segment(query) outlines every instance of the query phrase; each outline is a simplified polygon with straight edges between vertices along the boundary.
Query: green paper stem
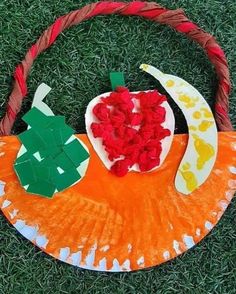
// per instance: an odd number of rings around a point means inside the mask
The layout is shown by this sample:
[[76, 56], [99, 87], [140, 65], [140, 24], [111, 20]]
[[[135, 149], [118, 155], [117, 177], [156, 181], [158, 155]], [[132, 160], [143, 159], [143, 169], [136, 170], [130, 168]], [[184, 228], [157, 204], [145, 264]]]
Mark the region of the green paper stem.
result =
[[111, 72], [110, 74], [110, 78], [112, 90], [113, 91], [119, 86], [125, 86], [125, 81], [123, 72]]

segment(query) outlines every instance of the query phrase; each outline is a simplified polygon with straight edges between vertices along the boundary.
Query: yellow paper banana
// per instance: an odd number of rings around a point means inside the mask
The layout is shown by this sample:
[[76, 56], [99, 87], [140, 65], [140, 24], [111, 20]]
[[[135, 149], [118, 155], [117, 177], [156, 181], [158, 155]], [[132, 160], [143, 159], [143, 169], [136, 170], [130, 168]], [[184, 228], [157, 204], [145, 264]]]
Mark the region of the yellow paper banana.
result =
[[184, 80], [176, 76], [162, 73], [161, 71], [150, 65], [143, 64], [139, 67], [151, 75], [158, 80], [182, 111], [186, 119], [189, 131], [189, 138], [187, 147], [184, 155], [178, 169], [175, 180], [176, 189], [180, 192], [187, 195], [191, 193], [206, 181], [212, 170], [216, 160], [218, 140], [217, 129], [213, 114], [208, 104], [201, 94], [194, 87]]

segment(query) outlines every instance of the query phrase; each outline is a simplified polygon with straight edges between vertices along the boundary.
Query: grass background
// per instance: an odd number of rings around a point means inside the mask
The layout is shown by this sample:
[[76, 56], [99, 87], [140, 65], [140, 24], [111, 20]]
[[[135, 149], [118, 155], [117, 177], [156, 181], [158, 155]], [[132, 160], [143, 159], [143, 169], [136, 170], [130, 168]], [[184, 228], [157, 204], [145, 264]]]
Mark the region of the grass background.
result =
[[[26, 127], [19, 118], [30, 108], [33, 92], [41, 82], [47, 82], [53, 89], [46, 100], [55, 113], [65, 115], [68, 123], [80, 133], [85, 132], [84, 117], [86, 106], [91, 99], [99, 94], [110, 90], [108, 75], [109, 71], [125, 71], [127, 85], [132, 90], [148, 89], [157, 87], [156, 81], [138, 70], [140, 63], [153, 64], [165, 72], [175, 74], [187, 80], [200, 90], [211, 105], [216, 91], [217, 81], [211, 65], [200, 48], [184, 37], [170, 29], [135, 17], [110, 16], [106, 17], [99, 16], [61, 34], [54, 46], [40, 56], [35, 63], [28, 81], [29, 94], [23, 105], [22, 111], [14, 127], [13, 133], [18, 133]], [[172, 261], [155, 268], [133, 273], [115, 274], [98, 273], [78, 269], [54, 260], [42, 253], [17, 233], [0, 214], [0, 293], [132, 293], [223, 293], [227, 294], [236, 293], [236, 224], [235, 220], [236, 208], [234, 200], [219, 223], [213, 230], [198, 246]], [[0, 0], [0, 116], [4, 114], [6, 101], [11, 89], [13, 69], [23, 57], [27, 49], [38, 37], [57, 17], [92, 1], [61, 0]], [[236, 82], [235, 72], [236, 68], [235, 54], [236, 34], [236, 7], [235, 0], [159, 0], [160, 4], [172, 9], [182, 7], [191, 20], [198, 23], [201, 27], [215, 35], [227, 55], [232, 76], [232, 84]], [[230, 114], [234, 127], [236, 127], [236, 93], [233, 89], [230, 99]], [[186, 124], [179, 110], [173, 105], [178, 122], [176, 132], [186, 132]]]

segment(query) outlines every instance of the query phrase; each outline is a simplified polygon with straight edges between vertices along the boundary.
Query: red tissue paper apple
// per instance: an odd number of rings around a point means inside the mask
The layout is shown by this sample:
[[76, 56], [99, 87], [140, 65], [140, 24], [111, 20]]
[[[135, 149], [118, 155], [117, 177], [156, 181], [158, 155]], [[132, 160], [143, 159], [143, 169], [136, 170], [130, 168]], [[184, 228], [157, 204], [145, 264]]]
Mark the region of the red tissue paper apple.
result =
[[152, 90], [137, 92], [130, 92], [127, 87], [119, 86], [112, 92], [105, 93], [100, 95], [95, 98], [88, 104], [85, 116], [87, 134], [96, 152], [108, 170], [117, 176], [125, 176], [129, 171], [142, 172], [149, 172], [160, 167], [167, 155], [170, 149], [174, 134], [175, 120], [173, 112], [167, 101], [166, 96], [161, 94], [156, 90]]

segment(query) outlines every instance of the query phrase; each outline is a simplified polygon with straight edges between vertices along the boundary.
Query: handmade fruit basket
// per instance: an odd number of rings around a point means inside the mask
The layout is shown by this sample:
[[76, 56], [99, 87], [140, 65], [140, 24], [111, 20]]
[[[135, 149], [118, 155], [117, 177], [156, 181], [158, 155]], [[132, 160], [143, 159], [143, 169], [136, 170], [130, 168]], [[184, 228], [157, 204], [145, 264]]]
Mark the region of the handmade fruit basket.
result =
[[[90, 4], [57, 19], [55, 23], [47, 29], [29, 50], [24, 59], [16, 68], [14, 75], [14, 86], [7, 105], [6, 112], [0, 124], [0, 206], [7, 219], [21, 234], [45, 252], [57, 259], [79, 267], [94, 270], [117, 272], [137, 270], [157, 265], [174, 258], [192, 247], [208, 234], [217, 223], [230, 202], [236, 190], [236, 134], [233, 130], [228, 114], [228, 98], [230, 90], [230, 81], [227, 61], [224, 53], [214, 38], [189, 20], [181, 9], [169, 10], [153, 2], [133, 2], [127, 3], [110, 1]], [[131, 92], [124, 85], [121, 74], [117, 73], [112, 74], [113, 90], [95, 97], [88, 105], [85, 116], [87, 134], [75, 135], [73, 129], [65, 123], [65, 118], [57, 115], [42, 101], [51, 89], [43, 83], [36, 90], [31, 109], [22, 117], [28, 126], [27, 130], [17, 136], [10, 135], [13, 124], [20, 110], [22, 101], [27, 94], [26, 80], [33, 62], [41, 52], [51, 46], [62, 31], [81, 22], [98, 15], [114, 14], [139, 16], [162, 24], [166, 24], [198, 43], [204, 50], [215, 68], [219, 83], [215, 98], [214, 115], [204, 98], [193, 86], [179, 77], [164, 73], [152, 65], [142, 64], [140, 68], [159, 82], [169, 95], [168, 99], [165, 95], [157, 90], [140, 89], [136, 92]], [[167, 100], [173, 99], [184, 114], [189, 130], [188, 134], [174, 135], [175, 116]]]

